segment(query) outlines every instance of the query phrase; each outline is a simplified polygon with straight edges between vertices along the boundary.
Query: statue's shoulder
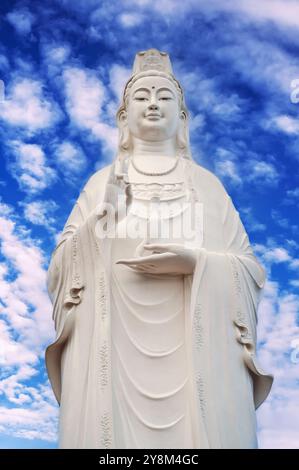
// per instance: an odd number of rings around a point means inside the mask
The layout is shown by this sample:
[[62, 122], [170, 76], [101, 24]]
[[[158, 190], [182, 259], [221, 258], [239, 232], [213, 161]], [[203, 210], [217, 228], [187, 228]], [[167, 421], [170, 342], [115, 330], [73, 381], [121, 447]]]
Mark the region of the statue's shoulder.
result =
[[80, 196], [80, 200], [82, 204], [85, 204], [88, 213], [95, 208], [97, 204], [103, 200], [107, 181], [108, 181], [112, 165], [107, 165], [94, 173], [88, 180], [82, 190]]
[[92, 174], [85, 185], [84, 190], [90, 192], [97, 191], [101, 188], [103, 189], [109, 177], [112, 165], [113, 164], [111, 164], [104, 167]]
[[198, 185], [203, 189], [209, 192], [216, 192], [220, 196], [227, 195], [227, 192], [222, 182], [216, 175], [206, 168], [205, 168], [194, 161], [192, 163], [192, 169], [193, 173]]

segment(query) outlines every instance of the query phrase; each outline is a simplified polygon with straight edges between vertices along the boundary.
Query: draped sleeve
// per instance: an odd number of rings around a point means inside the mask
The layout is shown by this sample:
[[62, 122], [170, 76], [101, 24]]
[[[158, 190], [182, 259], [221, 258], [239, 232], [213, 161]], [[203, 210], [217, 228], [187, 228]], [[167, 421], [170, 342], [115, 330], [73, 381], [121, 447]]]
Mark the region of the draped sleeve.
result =
[[243, 345], [243, 356], [246, 364], [252, 373], [254, 388], [254, 398], [256, 409], [265, 400], [271, 388], [273, 380], [273, 376], [264, 373], [259, 364], [256, 355], [256, 347], [257, 337], [256, 328], [258, 320], [257, 313], [258, 305], [265, 282], [265, 271], [255, 256], [251, 247], [248, 236], [240, 219], [239, 213], [235, 208], [230, 198], [226, 193], [226, 206], [223, 224], [224, 230], [224, 237], [226, 245], [226, 255], [230, 261], [234, 287], [235, 301], [235, 311], [233, 320], [236, 327], [236, 333], [237, 341]]
[[109, 166], [92, 176], [82, 191], [71, 212], [50, 261], [47, 276], [47, 288], [53, 307], [53, 317], [56, 333], [56, 340], [46, 349], [46, 364], [50, 381], [56, 398], [60, 403], [61, 385], [61, 357], [64, 345], [74, 329], [75, 309], [82, 301], [87, 282], [86, 264], [91, 255], [92, 246], [94, 242], [94, 228], [103, 198]]
[[[193, 278], [192, 305], [195, 344], [198, 348], [195, 354], [200, 380], [206, 374], [206, 390], [210, 389], [210, 393], [222, 387], [219, 394], [223, 394], [223, 400], [229, 400], [225, 395], [225, 382], [231, 393], [230, 400], [239, 401], [237, 395], [241, 389], [244, 396], [248, 393], [247, 378], [244, 374], [246, 368], [252, 381], [254, 407], [258, 408], [268, 395], [274, 378], [263, 371], [257, 360], [256, 352], [257, 334], [257, 310], [265, 280], [265, 271], [255, 256], [238, 212], [222, 184], [216, 176], [201, 167], [197, 167], [193, 181], [197, 191], [199, 200], [203, 203], [203, 226], [204, 238], [202, 246], [198, 250], [198, 259]], [[214, 371], [208, 370], [208, 361], [204, 362], [205, 355], [211, 359], [209, 366]], [[221, 404], [219, 404], [219, 422], [221, 410]], [[232, 407], [231, 414], [236, 412]], [[201, 402], [206, 400], [201, 396]], [[244, 386], [240, 385], [243, 379]], [[233, 345], [238, 343], [239, 347]]]

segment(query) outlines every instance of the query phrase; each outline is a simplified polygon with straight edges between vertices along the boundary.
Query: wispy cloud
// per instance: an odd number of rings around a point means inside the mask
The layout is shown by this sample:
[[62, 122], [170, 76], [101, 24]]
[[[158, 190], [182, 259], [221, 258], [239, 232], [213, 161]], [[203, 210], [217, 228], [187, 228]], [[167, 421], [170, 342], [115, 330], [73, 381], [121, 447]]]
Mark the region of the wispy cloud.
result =
[[111, 151], [116, 149], [117, 136], [116, 129], [105, 123], [101, 113], [105, 95], [105, 90], [102, 83], [96, 76], [95, 72], [87, 69], [73, 67], [65, 69], [64, 75], [66, 94], [66, 108], [72, 123], [81, 129], [90, 131], [93, 137], [101, 140], [105, 145], [106, 150]]
[[29, 144], [19, 141], [13, 141], [11, 142], [7, 142], [14, 156], [14, 161], [9, 164], [12, 174], [16, 179], [21, 189], [29, 193], [36, 193], [41, 191], [50, 185], [55, 180], [56, 176], [55, 172], [51, 167], [47, 165], [47, 161], [46, 156], [42, 148], [36, 144]]
[[26, 220], [32, 224], [41, 226], [51, 231], [55, 231], [54, 227], [55, 219], [52, 214], [57, 210], [58, 206], [56, 202], [52, 200], [35, 200], [28, 202], [21, 202], [20, 204], [24, 210], [24, 216]]
[[62, 172], [67, 179], [73, 181], [79, 173], [80, 174], [84, 170], [87, 165], [87, 160], [82, 150], [78, 144], [74, 144], [69, 141], [66, 141], [56, 146], [55, 150], [56, 162], [57, 166]]
[[26, 35], [31, 32], [32, 27], [35, 21], [35, 18], [31, 11], [27, 8], [20, 8], [12, 11], [7, 14], [6, 17], [7, 21], [13, 26], [18, 34], [22, 35]]
[[40, 438], [50, 441], [56, 439], [57, 411], [53, 396], [45, 379], [40, 376], [40, 359], [43, 358], [45, 345], [53, 338], [54, 334], [51, 320], [51, 309], [45, 286], [45, 280], [44, 255], [38, 247], [38, 241], [31, 240], [21, 224], [17, 226], [19, 219], [7, 207], [6, 216], [0, 216], [0, 233], [1, 253], [5, 260], [0, 265], [0, 295], [2, 303], [0, 325], [0, 363], [1, 367], [0, 382], [0, 395], [2, 403], [0, 415], [0, 432], [30, 439]]
[[[267, 283], [259, 312], [259, 338], [262, 344], [259, 354], [264, 367], [273, 372], [275, 379], [271, 396], [260, 409], [258, 415], [260, 426], [260, 445], [265, 448], [299, 448], [299, 431], [297, 423], [296, 404], [298, 372], [298, 364], [292, 361], [292, 356], [294, 341], [299, 340], [299, 328], [297, 324], [297, 314], [299, 306], [299, 295], [281, 293], [276, 282]], [[279, 429], [275, 424], [279, 422]]]
[[12, 126], [18, 126], [27, 130], [32, 133], [51, 126], [60, 119], [60, 114], [58, 106], [51, 99], [47, 98], [43, 91], [43, 86], [41, 81], [26, 78], [17, 79], [6, 88], [6, 97], [0, 107], [0, 118], [6, 123]]
[[277, 128], [288, 134], [293, 135], [298, 135], [299, 133], [299, 123], [298, 119], [296, 119], [290, 116], [284, 115], [274, 117], [273, 122], [276, 124]]

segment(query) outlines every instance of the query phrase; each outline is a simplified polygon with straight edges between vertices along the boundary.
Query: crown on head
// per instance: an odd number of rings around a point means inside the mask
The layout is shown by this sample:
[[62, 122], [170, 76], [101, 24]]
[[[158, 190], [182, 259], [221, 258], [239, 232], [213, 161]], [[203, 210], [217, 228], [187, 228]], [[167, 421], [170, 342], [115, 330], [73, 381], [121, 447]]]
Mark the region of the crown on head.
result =
[[161, 52], [156, 49], [148, 49], [150, 50], [138, 52], [136, 55], [133, 67], [133, 75], [146, 71], [151, 70], [157, 70], [172, 75], [172, 68], [168, 54], [164, 52]]

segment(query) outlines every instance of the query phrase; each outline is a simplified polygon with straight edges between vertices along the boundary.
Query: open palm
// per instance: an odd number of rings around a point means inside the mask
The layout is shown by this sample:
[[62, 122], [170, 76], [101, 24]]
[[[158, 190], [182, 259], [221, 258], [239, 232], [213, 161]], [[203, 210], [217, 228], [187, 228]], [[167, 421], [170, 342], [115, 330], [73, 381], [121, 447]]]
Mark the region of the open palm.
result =
[[192, 274], [196, 263], [196, 252], [193, 248], [188, 248], [183, 245], [171, 243], [166, 244], [149, 244], [143, 245], [144, 249], [153, 251], [151, 255], [125, 259], [120, 259], [115, 263], [125, 265], [137, 272], [143, 273], [154, 274], [185, 275]]

